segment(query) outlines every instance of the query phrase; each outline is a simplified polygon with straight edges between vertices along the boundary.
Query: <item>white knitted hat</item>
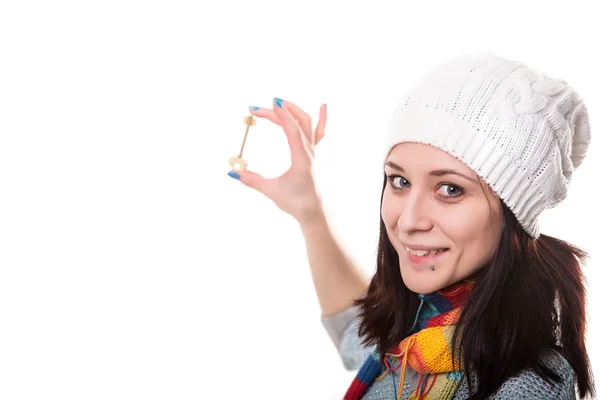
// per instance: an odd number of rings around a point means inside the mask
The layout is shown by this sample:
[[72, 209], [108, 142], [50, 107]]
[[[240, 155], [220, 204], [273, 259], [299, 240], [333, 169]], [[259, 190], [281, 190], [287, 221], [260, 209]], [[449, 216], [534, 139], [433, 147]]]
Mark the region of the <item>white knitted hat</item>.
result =
[[590, 143], [590, 126], [587, 108], [576, 92], [564, 81], [551, 78], [519, 61], [506, 59], [490, 53], [480, 53], [459, 56], [438, 66], [416, 83], [397, 107], [391, 118], [385, 145], [385, 159], [396, 144], [404, 142], [424, 143], [440, 149], [461, 160], [482, 178], [510, 208], [526, 232], [535, 240], [539, 237], [538, 217], [543, 210], [554, 207], [565, 198], [572, 173], [582, 162]]

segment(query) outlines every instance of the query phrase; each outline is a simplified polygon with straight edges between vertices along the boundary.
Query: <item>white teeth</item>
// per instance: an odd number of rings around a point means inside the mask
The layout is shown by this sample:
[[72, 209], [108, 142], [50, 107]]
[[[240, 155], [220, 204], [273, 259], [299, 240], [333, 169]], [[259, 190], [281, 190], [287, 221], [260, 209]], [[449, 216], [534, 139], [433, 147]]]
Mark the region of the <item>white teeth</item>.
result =
[[434, 255], [440, 252], [444, 251], [444, 249], [430, 250], [414, 250], [407, 247], [405, 247], [406, 251], [412, 254], [417, 256]]

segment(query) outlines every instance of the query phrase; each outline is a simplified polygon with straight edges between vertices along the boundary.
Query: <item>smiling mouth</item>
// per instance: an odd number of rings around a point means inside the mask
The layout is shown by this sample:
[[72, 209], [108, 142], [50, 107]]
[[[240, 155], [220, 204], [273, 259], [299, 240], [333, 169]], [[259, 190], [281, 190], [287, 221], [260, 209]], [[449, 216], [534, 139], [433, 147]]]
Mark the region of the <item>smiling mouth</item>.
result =
[[417, 250], [411, 249], [405, 246], [403, 246], [407, 256], [409, 260], [413, 263], [417, 264], [422, 263], [426, 263], [436, 259], [442, 256], [448, 252], [450, 248], [444, 248], [433, 250]]
[[409, 247], [405, 246], [404, 247], [408, 254], [409, 253], [416, 256], [420, 257], [424, 257], [430, 255], [435, 255], [439, 253], [442, 253], [450, 249], [448, 248], [442, 248], [434, 250], [418, 250], [410, 249]]

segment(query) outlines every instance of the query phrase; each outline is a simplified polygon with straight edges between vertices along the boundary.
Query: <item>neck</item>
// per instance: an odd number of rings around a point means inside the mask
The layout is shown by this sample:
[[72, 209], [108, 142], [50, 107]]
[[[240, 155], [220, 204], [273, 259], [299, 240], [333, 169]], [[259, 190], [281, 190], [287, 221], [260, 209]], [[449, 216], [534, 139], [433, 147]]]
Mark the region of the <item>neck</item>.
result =
[[429, 294], [418, 294], [421, 303], [417, 312], [413, 326], [409, 333], [415, 333], [425, 328], [430, 320], [438, 315], [447, 313], [450, 311], [464, 306], [468, 298], [468, 295], [473, 285], [473, 280], [462, 280], [452, 285]]

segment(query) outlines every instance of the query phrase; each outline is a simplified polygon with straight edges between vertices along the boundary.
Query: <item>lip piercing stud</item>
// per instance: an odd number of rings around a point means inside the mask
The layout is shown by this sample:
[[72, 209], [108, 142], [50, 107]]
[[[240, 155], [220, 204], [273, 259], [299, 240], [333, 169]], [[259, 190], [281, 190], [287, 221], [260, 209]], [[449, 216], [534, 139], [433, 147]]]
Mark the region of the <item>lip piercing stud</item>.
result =
[[432, 271], [436, 269], [435, 268], [434, 265], [431, 265], [430, 268]]
[[240, 151], [238, 155], [230, 158], [229, 163], [233, 170], [246, 170], [248, 164], [242, 157], [242, 155], [248, 134], [250, 126], [256, 126], [256, 119], [251, 115], [244, 118], [244, 123], [246, 124], [246, 128], [243, 140]]

